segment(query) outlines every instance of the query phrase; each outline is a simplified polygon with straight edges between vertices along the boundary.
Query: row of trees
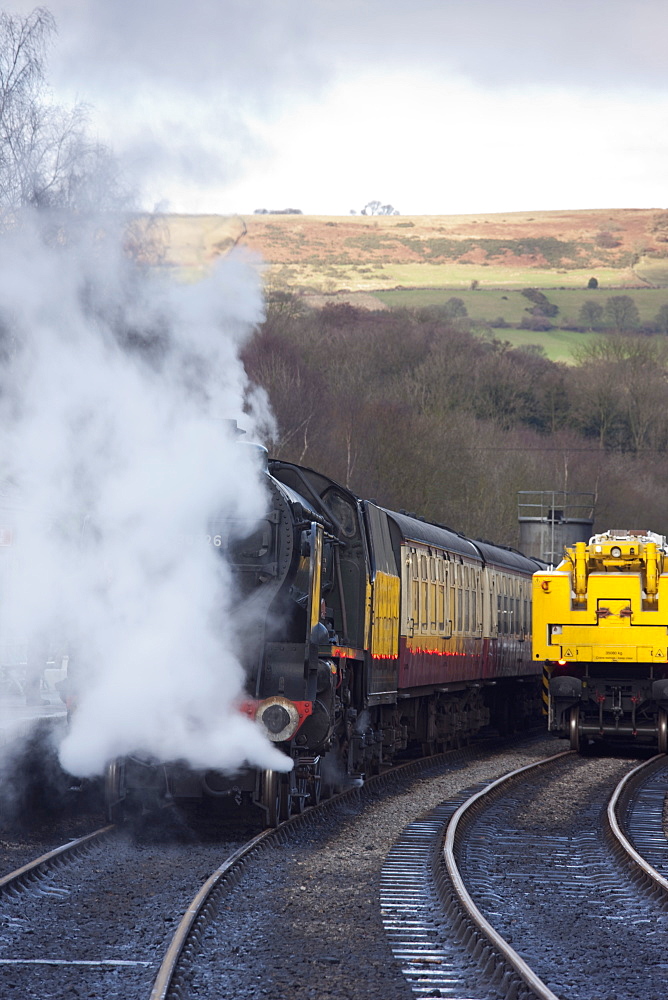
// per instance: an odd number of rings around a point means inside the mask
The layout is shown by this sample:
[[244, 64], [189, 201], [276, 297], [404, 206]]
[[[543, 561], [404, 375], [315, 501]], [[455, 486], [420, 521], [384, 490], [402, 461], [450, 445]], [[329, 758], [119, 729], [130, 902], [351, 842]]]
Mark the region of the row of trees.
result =
[[604, 303], [594, 300], [587, 299], [580, 308], [579, 317], [581, 324], [589, 330], [596, 330], [606, 328], [622, 333], [642, 329], [642, 332], [668, 334], [668, 304], [662, 305], [651, 323], [641, 325], [640, 316], [636, 303], [630, 295], [617, 295], [606, 298]]
[[[633, 298], [627, 294], [608, 296], [603, 302], [588, 298], [580, 308], [578, 329], [584, 331], [611, 331], [622, 333], [637, 331], [645, 334], [668, 333], [668, 303], [661, 306], [652, 322], [641, 324], [639, 311]], [[559, 324], [556, 318], [559, 313], [559, 307], [550, 301], [544, 292], [528, 287], [521, 292], [531, 303], [525, 310], [526, 315], [522, 317], [520, 324], [522, 328], [540, 331], [551, 329]], [[468, 317], [465, 301], [454, 295], [438, 308], [442, 317], [451, 319]], [[492, 328], [508, 328], [514, 325], [500, 317], [491, 323]]]
[[[644, 333], [668, 333], [668, 304], [662, 306], [652, 322], [641, 325], [640, 314], [634, 299], [628, 294], [607, 296], [603, 302], [596, 299], [587, 299], [580, 308], [579, 313], [580, 328], [591, 331], [604, 329], [624, 333], [640, 329]], [[558, 306], [550, 302], [546, 294], [538, 289], [526, 288], [522, 293], [532, 304], [526, 308], [527, 316], [522, 319], [522, 326], [531, 329], [549, 329], [558, 324], [555, 318], [559, 312]]]
[[278, 421], [273, 454], [320, 468], [361, 494], [374, 497], [388, 506], [407, 508], [470, 533], [516, 544], [516, 491], [524, 489], [573, 489], [598, 493], [600, 514], [616, 524], [638, 524], [652, 513], [651, 528], [668, 531], [662, 496], [668, 473], [668, 340], [613, 334], [584, 339], [574, 367], [551, 362], [538, 351], [515, 349], [505, 341], [475, 338], [461, 318], [444, 316], [433, 310], [368, 312], [337, 304], [318, 311], [304, 308], [298, 298], [283, 293], [269, 300], [266, 320], [247, 350], [244, 361], [252, 378], [266, 389]]

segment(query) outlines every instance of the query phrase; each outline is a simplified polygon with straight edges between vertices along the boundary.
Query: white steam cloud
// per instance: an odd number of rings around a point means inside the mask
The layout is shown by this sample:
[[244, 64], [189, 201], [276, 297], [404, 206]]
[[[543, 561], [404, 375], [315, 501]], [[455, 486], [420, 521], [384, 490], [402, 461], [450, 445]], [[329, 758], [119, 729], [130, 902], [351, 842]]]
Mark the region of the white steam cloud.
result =
[[237, 419], [253, 436], [266, 418], [262, 398], [249, 387], [238, 353], [263, 315], [258, 266], [247, 257], [231, 254], [197, 285], [179, 285], [141, 272], [122, 253], [122, 235], [106, 223], [45, 239], [44, 223], [37, 216], [0, 241], [1, 421], [0, 476], [21, 498], [10, 526], [13, 530], [11, 590], [3, 594], [3, 622], [34, 651], [49, 645], [70, 655], [70, 681], [77, 693], [77, 707], [60, 752], [65, 770], [82, 776], [100, 773], [111, 758], [136, 751], [165, 760], [185, 759], [194, 766], [233, 770], [244, 764], [286, 770], [291, 764], [235, 706], [243, 696], [244, 677], [238, 654], [243, 640], [232, 612], [234, 590], [230, 570], [217, 550], [206, 544], [207, 522], [212, 515], [252, 521], [262, 515], [267, 499], [253, 449], [240, 447], [223, 418]]

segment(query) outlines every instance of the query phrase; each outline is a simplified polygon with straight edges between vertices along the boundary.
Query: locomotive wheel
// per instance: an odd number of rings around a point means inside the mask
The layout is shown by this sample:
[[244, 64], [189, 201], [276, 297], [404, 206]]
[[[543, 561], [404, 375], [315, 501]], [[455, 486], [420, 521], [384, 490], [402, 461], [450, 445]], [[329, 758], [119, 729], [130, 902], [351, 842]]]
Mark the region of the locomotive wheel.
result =
[[296, 793], [293, 797], [292, 804], [294, 814], [301, 814], [305, 809], [309, 801], [309, 795], [308, 778], [304, 777], [298, 777], [296, 781]]
[[579, 729], [579, 706], [575, 705], [570, 709], [569, 724], [569, 728], [570, 748], [574, 750], [580, 750], [581, 741]]
[[279, 790], [279, 817], [280, 823], [290, 818], [292, 811], [294, 800], [292, 793], [292, 775], [278, 774]]
[[321, 761], [318, 760], [313, 772], [306, 781], [306, 789], [309, 793], [308, 795], [307, 804], [311, 806], [316, 806], [320, 803], [322, 788]]
[[273, 770], [264, 770], [263, 775], [262, 802], [266, 809], [267, 813], [267, 825], [270, 827], [277, 827], [281, 820], [281, 777], [280, 773]]
[[104, 782], [104, 790], [105, 810], [108, 821], [112, 823], [122, 822], [125, 814], [125, 771], [124, 762], [118, 758], [107, 765]]
[[662, 754], [668, 753], [668, 713], [663, 709], [659, 709], [658, 716], [658, 752]]

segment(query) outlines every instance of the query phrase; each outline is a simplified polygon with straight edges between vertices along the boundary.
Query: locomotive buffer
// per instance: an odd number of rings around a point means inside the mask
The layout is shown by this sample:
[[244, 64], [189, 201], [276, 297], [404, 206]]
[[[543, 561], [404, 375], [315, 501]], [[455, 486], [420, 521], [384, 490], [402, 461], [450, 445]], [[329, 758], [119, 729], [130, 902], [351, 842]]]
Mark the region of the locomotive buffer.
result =
[[614, 739], [656, 745], [661, 753], [668, 752], [668, 549], [665, 538], [650, 531], [608, 531], [566, 548], [563, 560], [554, 570], [536, 572], [533, 579], [533, 659], [545, 661], [549, 679], [549, 730], [570, 739], [571, 747], [578, 749], [592, 738]]

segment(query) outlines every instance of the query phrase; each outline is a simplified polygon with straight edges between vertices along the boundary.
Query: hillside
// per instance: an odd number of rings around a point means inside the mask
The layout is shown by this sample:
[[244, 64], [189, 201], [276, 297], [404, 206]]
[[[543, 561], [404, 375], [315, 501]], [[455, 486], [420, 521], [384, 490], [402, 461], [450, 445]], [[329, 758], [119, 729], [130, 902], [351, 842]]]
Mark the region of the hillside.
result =
[[228, 217], [216, 216], [164, 216], [167, 246], [163, 264], [193, 277], [236, 242], [260, 254], [268, 265], [268, 284], [308, 294], [367, 293], [400, 288], [515, 288], [529, 285], [545, 288], [582, 288], [594, 274], [601, 288], [668, 287], [668, 210], [627, 209], [512, 213], [458, 216], [360, 216], [328, 217], [276, 214]]
[[[363, 496], [374, 496], [382, 505], [407, 508], [468, 533], [517, 545], [517, 490], [564, 489], [596, 493], [598, 529], [617, 524], [641, 524], [666, 532], [668, 412], [668, 211], [529, 213], [481, 217], [312, 217], [281, 215], [245, 217], [172, 216], [157, 220], [155, 261], [193, 281], [236, 243], [264, 256], [268, 285], [294, 294], [267, 295], [267, 317], [245, 347], [242, 359], [251, 382], [265, 389], [278, 428], [270, 448], [275, 457], [322, 469]], [[654, 336], [605, 337], [615, 327], [606, 305], [620, 299], [633, 302], [638, 316], [629, 327]], [[532, 315], [536, 289], [542, 289], [552, 309], [541, 317]], [[601, 312], [584, 327], [580, 315], [585, 303]], [[349, 308], [348, 300], [373, 308]], [[307, 308], [327, 302], [329, 309]], [[599, 287], [587, 288], [593, 276]]]

